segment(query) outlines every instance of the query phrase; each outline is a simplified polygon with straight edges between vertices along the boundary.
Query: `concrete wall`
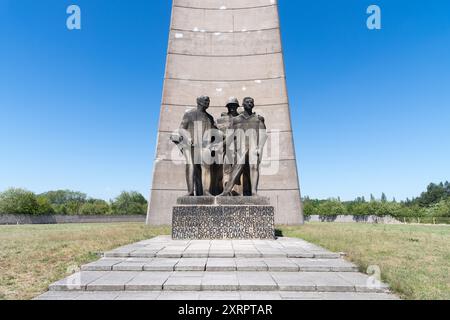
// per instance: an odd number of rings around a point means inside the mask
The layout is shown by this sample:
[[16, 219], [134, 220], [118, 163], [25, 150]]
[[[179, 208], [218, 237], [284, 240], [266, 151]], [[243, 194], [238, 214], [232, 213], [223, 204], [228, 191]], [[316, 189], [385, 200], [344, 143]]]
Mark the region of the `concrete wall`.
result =
[[72, 216], [64, 215], [42, 215], [38, 216], [24, 215], [20, 215], [0, 214], [0, 225], [34, 224], [53, 224], [76, 223], [102, 223], [125, 222], [145, 222], [145, 216], [141, 215], [120, 215], [116, 216], [94, 215], [90, 216], [86, 215], [76, 215]]
[[399, 220], [389, 216], [384, 217], [380, 217], [371, 215], [365, 216], [342, 215], [334, 216], [325, 216], [314, 215], [310, 216], [306, 216], [305, 219], [306, 222], [323, 222], [346, 223], [360, 223], [383, 224], [402, 224]]
[[[170, 134], [179, 127], [183, 114], [189, 109], [195, 107], [197, 96], [208, 95], [211, 99], [211, 107], [208, 111], [216, 118], [226, 111], [225, 106], [227, 99], [231, 96], [235, 96], [242, 102], [244, 97], [250, 96], [255, 98], [256, 107], [255, 111], [265, 117], [270, 137], [265, 154], [260, 185], [260, 194], [269, 197], [275, 209], [275, 223], [280, 224], [302, 224], [303, 219], [289, 104], [286, 87], [284, 63], [280, 33], [277, 1], [273, 0], [173, 0], [172, 14], [157, 146], [147, 222], [154, 225], [171, 224], [172, 210], [178, 197], [186, 193], [183, 159], [169, 139]], [[270, 141], [279, 139], [279, 157], [274, 157]]]

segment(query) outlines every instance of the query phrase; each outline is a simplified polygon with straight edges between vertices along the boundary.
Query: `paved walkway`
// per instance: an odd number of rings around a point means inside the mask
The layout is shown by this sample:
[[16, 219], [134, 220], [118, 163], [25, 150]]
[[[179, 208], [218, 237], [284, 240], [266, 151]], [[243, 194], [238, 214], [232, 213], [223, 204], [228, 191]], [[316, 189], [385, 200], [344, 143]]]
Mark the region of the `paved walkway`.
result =
[[36, 298], [53, 300], [64, 299], [91, 300], [134, 299], [153, 300], [157, 299], [182, 300], [268, 300], [291, 299], [331, 299], [335, 300], [370, 299], [398, 299], [395, 295], [390, 294], [387, 286], [359, 272], [356, 266], [342, 259], [339, 254], [333, 253], [300, 239], [282, 238], [275, 240], [205, 240], [175, 241], [167, 236], [161, 236], [116, 249], [105, 253], [104, 258], [81, 267], [81, 271], [51, 285], [48, 292]]

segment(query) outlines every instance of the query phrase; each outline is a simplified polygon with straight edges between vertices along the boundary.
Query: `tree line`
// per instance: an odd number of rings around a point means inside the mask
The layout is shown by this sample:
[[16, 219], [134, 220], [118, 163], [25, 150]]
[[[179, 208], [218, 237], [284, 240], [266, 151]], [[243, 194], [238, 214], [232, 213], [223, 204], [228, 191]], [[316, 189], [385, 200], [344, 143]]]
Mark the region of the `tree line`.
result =
[[344, 215], [365, 216], [369, 215], [380, 216], [390, 216], [403, 219], [416, 218], [426, 218], [430, 219], [437, 218], [450, 218], [450, 182], [440, 183], [432, 183], [428, 185], [427, 190], [423, 192], [418, 197], [398, 202], [396, 199], [388, 200], [386, 195], [382, 193], [381, 198], [377, 199], [373, 195], [367, 200], [363, 197], [359, 197], [352, 201], [341, 201], [338, 197], [337, 199], [331, 198], [326, 200], [310, 199], [308, 196], [303, 199], [304, 212], [306, 216], [317, 215], [325, 217], [330, 217], [340, 215]]
[[68, 190], [49, 191], [41, 194], [36, 194], [27, 190], [16, 188], [12, 188], [0, 193], [0, 214], [17, 214], [40, 215], [140, 215], [144, 215], [147, 211], [147, 201], [143, 195], [135, 191], [125, 191], [112, 200], [108, 201], [88, 197], [85, 193]]
[[[20, 214], [41, 215], [48, 214], [71, 215], [142, 215], [146, 214], [148, 202], [143, 195], [135, 191], [125, 191], [112, 200], [108, 201], [88, 197], [85, 193], [68, 190], [51, 191], [40, 194], [36, 194], [27, 190], [15, 188], [11, 188], [0, 193], [0, 214]], [[394, 199], [388, 200], [384, 192], [378, 200], [373, 195], [367, 200], [363, 197], [359, 197], [352, 201], [344, 201], [332, 198], [324, 200], [314, 199], [307, 197], [303, 198], [304, 213], [306, 216], [317, 215], [324, 217], [330, 217], [341, 215], [365, 216], [370, 215], [381, 216], [389, 216], [406, 219], [415, 218], [450, 218], [450, 182], [441, 183], [430, 183], [425, 191], [418, 197], [399, 202]]]

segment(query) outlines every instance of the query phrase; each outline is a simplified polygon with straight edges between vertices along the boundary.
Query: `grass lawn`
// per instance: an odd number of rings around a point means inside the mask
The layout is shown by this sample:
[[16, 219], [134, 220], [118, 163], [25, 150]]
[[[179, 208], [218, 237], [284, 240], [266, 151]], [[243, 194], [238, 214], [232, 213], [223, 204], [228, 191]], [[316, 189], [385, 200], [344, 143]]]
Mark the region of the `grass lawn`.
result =
[[120, 223], [116, 224], [71, 224], [49, 225], [0, 226], [0, 299], [30, 299], [46, 291], [48, 285], [68, 275], [67, 270], [98, 259], [97, 253], [113, 249], [113, 248], [163, 234], [170, 234], [170, 228], [163, 228], [148, 227], [140, 223]]
[[[450, 299], [450, 226], [388, 225], [345, 224], [333, 223], [310, 223], [304, 226], [294, 227], [280, 227], [284, 236], [299, 237], [320, 245], [332, 251], [347, 253], [348, 259], [360, 266], [361, 271], [365, 272], [370, 264], [380, 266], [382, 279], [389, 284], [404, 299]], [[131, 243], [163, 234], [171, 234], [168, 227], [148, 227], [140, 223], [118, 223], [114, 224], [75, 224], [51, 225], [0, 226], [0, 299], [30, 299], [46, 291], [49, 284], [68, 275], [67, 270], [98, 259], [98, 253]]]
[[309, 223], [304, 226], [296, 227], [281, 227], [284, 236], [302, 238], [336, 252], [345, 252], [348, 259], [360, 267], [360, 271], [365, 272], [370, 265], [380, 266], [382, 279], [390, 285], [392, 289], [404, 299], [450, 299], [450, 226], [400, 225], [379, 225], [351, 223], [347, 224], [337, 223]]

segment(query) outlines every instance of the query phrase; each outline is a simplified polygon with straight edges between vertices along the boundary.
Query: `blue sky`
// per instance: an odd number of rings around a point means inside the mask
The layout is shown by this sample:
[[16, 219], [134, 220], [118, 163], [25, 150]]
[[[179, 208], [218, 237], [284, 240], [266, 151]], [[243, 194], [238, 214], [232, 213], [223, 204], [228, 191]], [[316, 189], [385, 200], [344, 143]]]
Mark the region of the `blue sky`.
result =
[[[302, 194], [320, 198], [337, 197], [348, 199], [372, 193], [378, 196], [383, 192], [400, 200], [417, 195], [432, 181], [450, 180], [450, 2], [446, 0], [419, 1], [349, 0], [279, 0], [286, 68]], [[147, 195], [150, 185], [159, 113], [170, 13], [170, 1], [158, 0], [94, 0], [0, 0], [0, 191], [12, 186], [26, 188], [36, 192], [64, 188], [83, 191], [94, 197], [110, 199], [123, 190], [137, 190]], [[82, 8], [82, 31], [68, 31], [66, 27], [66, 7], [75, 3]], [[377, 3], [382, 9], [382, 31], [369, 31], [366, 27], [366, 7]]]

